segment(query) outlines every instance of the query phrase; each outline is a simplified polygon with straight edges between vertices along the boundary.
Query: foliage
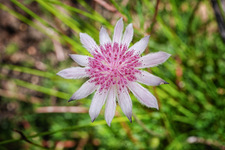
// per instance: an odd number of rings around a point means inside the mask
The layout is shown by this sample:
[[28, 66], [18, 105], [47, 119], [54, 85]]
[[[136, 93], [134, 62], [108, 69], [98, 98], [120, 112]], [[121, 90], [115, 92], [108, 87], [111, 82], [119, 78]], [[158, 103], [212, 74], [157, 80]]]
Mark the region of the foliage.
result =
[[[64, 2], [57, 0], [28, 0], [20, 1], [12, 0], [8, 2], [0, 2], [1, 13], [6, 11], [9, 16], [13, 16], [20, 20], [20, 24], [46, 35], [40, 39], [27, 44], [26, 48], [13, 41], [5, 42], [5, 48], [3, 48], [0, 72], [1, 83], [0, 96], [0, 106], [1, 110], [0, 123], [0, 149], [61, 149], [83, 148], [88, 149], [205, 149], [223, 149], [225, 142], [224, 102], [225, 92], [225, 52], [225, 46], [219, 34], [216, 22], [210, 2], [206, 0], [200, 1], [177, 1], [173, 0], [151, 1], [146, 0], [130, 1], [112, 0], [105, 3], [98, 1], [84, 1], [80, 0]], [[150, 70], [156, 75], [166, 80], [171, 84], [157, 87], [147, 87], [158, 99], [160, 106], [159, 111], [143, 107], [132, 95], [133, 105], [133, 124], [129, 123], [119, 107], [110, 127], [108, 127], [104, 119], [103, 111], [93, 124], [87, 112], [92, 96], [76, 102], [66, 103], [70, 96], [80, 87], [84, 80], [67, 80], [56, 76], [57, 72], [69, 66], [77, 65], [65, 55], [71, 53], [88, 54], [79, 41], [79, 32], [86, 32], [98, 42], [99, 29], [103, 25], [112, 33], [114, 24], [120, 17], [124, 18], [126, 24], [133, 23], [135, 30], [133, 44], [146, 34], [151, 34], [147, 52], [165, 51], [173, 55], [165, 64]], [[37, 111], [48, 106], [64, 106], [69, 107], [63, 112], [44, 113]], [[79, 112], [73, 113], [68, 108], [74, 105], [83, 110]], [[61, 56], [57, 48], [61, 48], [64, 56]], [[14, 60], [20, 56], [24, 56], [18, 61]]]

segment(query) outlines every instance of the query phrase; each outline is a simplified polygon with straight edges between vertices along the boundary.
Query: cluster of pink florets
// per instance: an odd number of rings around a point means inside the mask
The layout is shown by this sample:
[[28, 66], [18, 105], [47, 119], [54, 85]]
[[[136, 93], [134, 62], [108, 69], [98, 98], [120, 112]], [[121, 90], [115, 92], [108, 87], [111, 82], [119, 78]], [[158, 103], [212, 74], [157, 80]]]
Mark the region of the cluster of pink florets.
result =
[[141, 72], [139, 70], [135, 68], [141, 65], [141, 63], [139, 60], [140, 56], [137, 54], [135, 54], [133, 50], [127, 51], [128, 47], [125, 45], [116, 43], [112, 46], [111, 47], [111, 43], [103, 45], [100, 46], [100, 51], [95, 50], [95, 53], [93, 54], [93, 58], [89, 58], [89, 68], [85, 71], [90, 75], [91, 81], [89, 82], [94, 82], [96, 86], [97, 85], [100, 85], [100, 91], [104, 90], [104, 89], [108, 90], [111, 86], [112, 85], [117, 85], [119, 90], [121, 90], [127, 85], [128, 81], [135, 81], [137, 80], [135, 76], [136, 74]]

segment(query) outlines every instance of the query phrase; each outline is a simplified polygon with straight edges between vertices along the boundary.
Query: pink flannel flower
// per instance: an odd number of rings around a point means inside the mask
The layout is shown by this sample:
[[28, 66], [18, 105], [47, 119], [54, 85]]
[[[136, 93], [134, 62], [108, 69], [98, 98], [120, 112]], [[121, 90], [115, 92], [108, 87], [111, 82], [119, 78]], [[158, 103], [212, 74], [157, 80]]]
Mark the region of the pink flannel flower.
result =
[[106, 101], [105, 110], [105, 120], [109, 126], [115, 114], [116, 106], [116, 100], [117, 100], [123, 112], [132, 123], [132, 103], [128, 89], [132, 92], [137, 99], [145, 106], [158, 109], [158, 104], [156, 98], [145, 88], [138, 83], [153, 86], [157, 86], [161, 84], [169, 84], [160, 78], [140, 69], [143, 68], [153, 67], [163, 63], [170, 57], [170, 54], [163, 52], [158, 52], [149, 54], [142, 57], [140, 56], [144, 51], [148, 45], [149, 35], [143, 38], [128, 49], [133, 37], [133, 28], [131, 23], [126, 28], [124, 34], [123, 33], [124, 24], [122, 18], [117, 23], [114, 30], [113, 40], [112, 42], [105, 28], [102, 27], [100, 31], [100, 46], [98, 46], [94, 40], [86, 33], [80, 33], [80, 40], [83, 45], [94, 57], [91, 57], [82, 55], [72, 54], [69, 56], [76, 62], [83, 67], [74, 67], [62, 70], [57, 74], [60, 76], [67, 79], [76, 79], [86, 77], [90, 77], [72, 96], [69, 101], [81, 99], [85, 98], [96, 90], [96, 92], [94, 96], [89, 110], [89, 114], [93, 122], [99, 114], [101, 109]]

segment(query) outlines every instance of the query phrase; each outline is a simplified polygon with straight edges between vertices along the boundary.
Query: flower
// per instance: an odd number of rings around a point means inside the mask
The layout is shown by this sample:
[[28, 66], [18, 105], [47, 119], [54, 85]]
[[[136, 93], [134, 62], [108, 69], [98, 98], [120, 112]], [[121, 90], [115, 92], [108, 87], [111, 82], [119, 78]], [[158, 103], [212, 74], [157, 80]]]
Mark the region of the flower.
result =
[[146, 85], [156, 86], [162, 84], [169, 84], [160, 78], [140, 69], [143, 68], [154, 67], [166, 61], [171, 56], [167, 52], [161, 52], [151, 53], [142, 57], [140, 55], [146, 48], [148, 44], [149, 36], [146, 36], [129, 48], [128, 48], [133, 37], [133, 27], [130, 23], [126, 28], [123, 35], [123, 25], [124, 27], [122, 17], [117, 23], [114, 29], [113, 41], [112, 42], [105, 28], [103, 26], [100, 30], [100, 46], [98, 46], [94, 40], [86, 33], [80, 33], [80, 40], [83, 45], [94, 57], [74, 54], [69, 55], [72, 59], [85, 68], [78, 67], [74, 67], [63, 70], [56, 74], [67, 79], [76, 79], [86, 77], [91, 78], [85, 82], [72, 96], [69, 101], [85, 98], [96, 90], [96, 92], [94, 96], [89, 111], [92, 123], [99, 114], [101, 109], [106, 101], [105, 110], [105, 119], [109, 127], [115, 114], [116, 106], [116, 100], [117, 100], [123, 112], [132, 123], [132, 102], [128, 90], [129, 89], [140, 102], [145, 106], [158, 109], [157, 99], [145, 88], [136, 82], [140, 82]]

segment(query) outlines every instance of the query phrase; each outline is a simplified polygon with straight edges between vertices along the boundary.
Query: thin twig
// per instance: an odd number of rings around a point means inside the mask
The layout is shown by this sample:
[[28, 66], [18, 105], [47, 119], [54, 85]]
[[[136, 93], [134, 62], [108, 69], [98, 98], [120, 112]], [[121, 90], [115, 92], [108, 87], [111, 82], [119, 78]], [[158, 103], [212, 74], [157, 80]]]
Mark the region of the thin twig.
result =
[[153, 29], [154, 26], [156, 22], [156, 18], [158, 13], [158, 8], [160, 0], [157, 0], [155, 8], [154, 14], [150, 28], [150, 35], [152, 33]]
[[[132, 132], [130, 128], [127, 123], [128, 122], [120, 122], [121, 125], [124, 130], [129, 138], [134, 144], [138, 144], [139, 142], [132, 134]], [[119, 112], [118, 111], [118, 116], [121, 116]]]
[[22, 101], [31, 103], [36, 104], [42, 103], [40, 102], [43, 101], [39, 98], [31, 96], [31, 97], [28, 96], [20, 93], [10, 92], [12, 91], [0, 89], [0, 96], [6, 97], [8, 98], [12, 98]]
[[95, 0], [96, 4], [97, 3], [109, 11], [113, 12], [117, 12], [117, 10], [114, 6], [109, 4], [105, 1], [99, 0]]
[[[88, 127], [92, 127], [100, 125], [104, 125], [106, 124], [105, 120], [98, 120], [100, 121], [95, 121], [95, 123], [91, 123], [82, 125], [77, 125], [68, 127], [64, 127], [60, 129], [52, 131], [41, 132], [33, 135], [27, 136], [27, 138], [32, 138], [42, 136], [55, 134], [60, 132], [64, 132], [73, 131], [81, 128]], [[16, 142], [20, 141], [20, 139], [10, 139], [8, 140], [0, 141], [0, 145]], [[129, 121], [125, 118], [127, 117], [117, 117], [116, 119], [115, 117], [112, 123], [117, 123], [124, 122], [125, 120]], [[147, 117], [142, 117], [145, 118]]]
[[22, 140], [26, 141], [28, 143], [43, 149], [49, 149], [51, 148], [44, 147], [33, 142], [26, 137], [23, 133], [23, 132], [20, 131], [16, 129], [14, 129], [14, 131], [20, 134]]
[[187, 138], [187, 142], [191, 144], [195, 143], [199, 143], [211, 146], [214, 146], [220, 148], [221, 150], [225, 150], [225, 146], [217, 141], [209, 140], [211, 139], [206, 139], [194, 136], [191, 136]]
[[154, 136], [161, 137], [164, 135], [160, 134], [159, 134], [153, 131], [152, 131], [146, 127], [144, 123], [140, 120], [139, 120], [135, 114], [133, 114], [134, 119], [135, 119], [140, 126], [149, 134]]
[[89, 110], [85, 107], [73, 106], [48, 106], [46, 107], [40, 107], [36, 109], [36, 112], [39, 113], [67, 113], [65, 112], [74, 113], [87, 113], [88, 111]]

